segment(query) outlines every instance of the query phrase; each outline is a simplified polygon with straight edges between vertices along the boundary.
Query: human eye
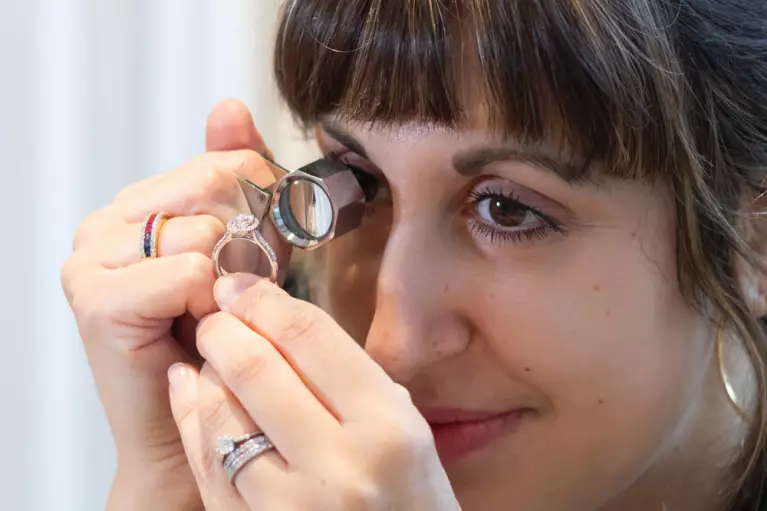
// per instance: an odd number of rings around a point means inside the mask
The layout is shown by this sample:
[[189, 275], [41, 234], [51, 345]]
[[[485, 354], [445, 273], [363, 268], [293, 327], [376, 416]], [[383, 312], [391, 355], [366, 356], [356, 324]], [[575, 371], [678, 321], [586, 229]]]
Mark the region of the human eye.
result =
[[325, 158], [330, 159], [347, 167], [353, 173], [359, 184], [365, 196], [365, 203], [369, 205], [387, 203], [391, 201], [391, 194], [389, 188], [384, 180], [378, 175], [350, 162], [350, 159], [342, 155], [335, 153], [328, 153]]
[[464, 214], [467, 218], [468, 227], [474, 235], [484, 237], [494, 244], [502, 244], [506, 242], [520, 242], [540, 240], [553, 233], [567, 234], [563, 225], [534, 204], [526, 203], [510, 182], [501, 180], [484, 180], [475, 186], [469, 193], [468, 202], [464, 208]]

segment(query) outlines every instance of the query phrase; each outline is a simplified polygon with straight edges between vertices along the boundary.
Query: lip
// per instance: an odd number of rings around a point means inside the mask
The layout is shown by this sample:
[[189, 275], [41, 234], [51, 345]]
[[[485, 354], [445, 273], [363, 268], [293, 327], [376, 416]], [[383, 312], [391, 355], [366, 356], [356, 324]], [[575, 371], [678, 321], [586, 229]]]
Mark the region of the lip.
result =
[[420, 408], [419, 410], [430, 425], [441, 462], [445, 464], [463, 458], [469, 454], [485, 447], [500, 438], [514, 431], [519, 425], [529, 410], [525, 409], [519, 409], [501, 412], [473, 411], [445, 408]]

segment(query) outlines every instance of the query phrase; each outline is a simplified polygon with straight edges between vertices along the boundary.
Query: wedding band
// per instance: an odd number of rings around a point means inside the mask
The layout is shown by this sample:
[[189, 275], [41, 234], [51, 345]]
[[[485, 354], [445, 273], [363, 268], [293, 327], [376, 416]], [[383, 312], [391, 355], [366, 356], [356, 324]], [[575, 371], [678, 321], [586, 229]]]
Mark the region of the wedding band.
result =
[[260, 435], [260, 432], [255, 432], [237, 437], [225, 436], [219, 437], [217, 440], [216, 453], [223, 459], [227, 456], [235, 451], [237, 447], [238, 447], [245, 442]]
[[246, 465], [258, 457], [272, 449], [275, 449], [273, 445], [266, 435], [259, 434], [244, 442], [224, 458], [223, 463], [223, 467], [229, 482], [234, 485], [234, 480], [239, 471], [243, 469]]
[[221, 253], [225, 246], [235, 240], [244, 240], [256, 245], [266, 255], [270, 265], [270, 274], [269, 278], [271, 282], [276, 282], [278, 273], [278, 259], [276, 253], [263, 236], [259, 230], [260, 226], [260, 220], [253, 215], [247, 214], [239, 214], [227, 224], [227, 231], [214, 248], [213, 255], [213, 259], [218, 276], [222, 276], [230, 273], [222, 267], [221, 260]]
[[160, 231], [167, 220], [170, 219], [170, 215], [164, 212], [150, 214], [145, 221], [143, 225], [140, 253], [142, 259], [153, 258], [158, 257], [158, 241]]

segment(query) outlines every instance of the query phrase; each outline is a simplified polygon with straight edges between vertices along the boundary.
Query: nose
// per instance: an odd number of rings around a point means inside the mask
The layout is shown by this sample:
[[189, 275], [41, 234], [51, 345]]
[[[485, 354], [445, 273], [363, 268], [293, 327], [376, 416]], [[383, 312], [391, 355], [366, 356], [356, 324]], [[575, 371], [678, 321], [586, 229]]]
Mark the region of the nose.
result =
[[455, 268], [450, 259], [451, 252], [435, 236], [435, 229], [429, 229], [427, 225], [410, 222], [392, 226], [378, 275], [375, 313], [364, 348], [387, 372], [394, 380], [404, 384], [412, 379], [427, 367], [444, 358], [455, 355], [465, 350], [471, 337], [470, 325], [459, 313], [460, 290], [455, 285], [455, 275], [451, 275], [451, 268]]

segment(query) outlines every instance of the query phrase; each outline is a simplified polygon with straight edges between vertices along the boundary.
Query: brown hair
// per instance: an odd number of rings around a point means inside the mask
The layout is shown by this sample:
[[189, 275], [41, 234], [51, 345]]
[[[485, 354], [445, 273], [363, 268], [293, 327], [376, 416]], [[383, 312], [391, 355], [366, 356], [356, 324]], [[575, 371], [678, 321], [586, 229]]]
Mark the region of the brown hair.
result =
[[767, 3], [762, 0], [359, 0], [288, 0], [284, 7], [276, 44], [275, 69], [280, 91], [298, 120], [307, 128], [329, 113], [347, 120], [386, 124], [416, 120], [454, 127], [465, 121], [463, 75], [474, 72], [495, 131], [528, 143], [560, 142], [584, 173], [572, 179], [589, 178], [594, 171], [618, 177], [668, 183], [677, 199], [677, 260], [680, 289], [692, 305], [717, 311], [716, 321], [724, 321], [741, 337], [757, 373], [759, 400], [750, 441], [733, 474], [732, 509], [757, 510], [767, 473], [766, 426], [767, 345], [763, 326], [749, 314], [737, 282], [733, 261], [739, 257], [762, 269], [743, 236], [743, 198], [762, 195], [767, 169]]

